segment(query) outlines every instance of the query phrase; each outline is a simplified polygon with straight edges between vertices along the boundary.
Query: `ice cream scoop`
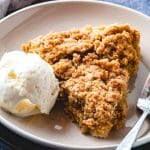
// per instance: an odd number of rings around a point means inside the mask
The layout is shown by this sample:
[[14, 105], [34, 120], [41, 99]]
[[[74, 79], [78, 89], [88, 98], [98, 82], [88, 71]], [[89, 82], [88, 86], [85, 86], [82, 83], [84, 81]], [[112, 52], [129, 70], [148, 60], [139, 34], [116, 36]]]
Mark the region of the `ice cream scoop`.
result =
[[31, 54], [29, 53], [27, 54], [21, 51], [13, 51], [11, 52], [5, 53], [2, 57], [0, 63], [0, 107], [18, 116], [28, 116], [40, 113], [43, 113], [48, 114], [54, 105], [59, 92], [59, 85], [58, 81], [55, 76], [52, 67], [46, 62], [42, 59], [36, 54]]

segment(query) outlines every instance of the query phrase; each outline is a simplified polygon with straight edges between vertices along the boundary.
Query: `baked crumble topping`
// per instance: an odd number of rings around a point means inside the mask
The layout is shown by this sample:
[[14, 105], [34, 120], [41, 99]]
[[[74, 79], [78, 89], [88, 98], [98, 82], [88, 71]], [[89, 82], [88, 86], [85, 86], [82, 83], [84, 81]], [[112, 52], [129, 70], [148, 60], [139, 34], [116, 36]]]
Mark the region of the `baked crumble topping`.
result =
[[128, 25], [113, 25], [106, 27], [97, 27], [97, 28], [89, 26], [81, 29], [74, 29], [69, 31], [57, 33], [52, 33], [42, 36], [36, 38], [23, 45], [22, 47], [25, 52], [38, 54], [54, 68], [55, 74], [59, 80], [61, 89], [60, 96], [65, 106], [65, 109], [67, 113], [74, 121], [78, 123], [82, 132], [90, 134], [97, 137], [107, 137], [112, 128], [118, 129], [124, 126], [127, 114], [127, 100], [126, 100], [128, 81], [131, 76], [137, 73], [140, 57], [140, 50], [139, 45], [140, 35], [137, 30]]

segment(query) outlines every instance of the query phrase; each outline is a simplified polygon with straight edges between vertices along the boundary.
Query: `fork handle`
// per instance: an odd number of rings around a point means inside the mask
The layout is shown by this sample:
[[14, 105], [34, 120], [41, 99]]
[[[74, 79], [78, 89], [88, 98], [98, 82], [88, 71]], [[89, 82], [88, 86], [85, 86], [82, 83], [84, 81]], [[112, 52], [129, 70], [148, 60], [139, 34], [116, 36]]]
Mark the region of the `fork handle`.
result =
[[145, 113], [144, 111], [142, 115], [135, 125], [125, 137], [121, 143], [119, 145], [116, 150], [130, 150], [131, 149], [134, 142], [137, 136], [138, 132], [139, 132], [142, 125], [144, 121], [148, 114], [149, 113], [145, 111]]

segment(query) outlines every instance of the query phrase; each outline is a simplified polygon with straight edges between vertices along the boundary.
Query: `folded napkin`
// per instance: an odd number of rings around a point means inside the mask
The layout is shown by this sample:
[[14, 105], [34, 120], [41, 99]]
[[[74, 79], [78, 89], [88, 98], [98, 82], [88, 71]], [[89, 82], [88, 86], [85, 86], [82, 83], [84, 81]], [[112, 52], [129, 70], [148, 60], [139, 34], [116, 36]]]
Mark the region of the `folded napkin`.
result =
[[0, 0], [0, 18], [4, 17], [8, 11], [9, 12], [10, 12], [26, 6], [31, 4], [37, 1], [38, 0]]

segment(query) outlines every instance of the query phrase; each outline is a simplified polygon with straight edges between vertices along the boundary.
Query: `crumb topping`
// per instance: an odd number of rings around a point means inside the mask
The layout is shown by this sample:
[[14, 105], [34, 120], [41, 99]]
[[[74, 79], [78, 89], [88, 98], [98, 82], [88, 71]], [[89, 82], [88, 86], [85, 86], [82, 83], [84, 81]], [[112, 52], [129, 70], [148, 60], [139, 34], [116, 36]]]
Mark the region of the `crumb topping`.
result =
[[65, 109], [67, 113], [74, 121], [78, 123], [83, 133], [88, 133], [98, 137], [107, 137], [112, 128], [118, 129], [124, 126], [127, 114], [127, 100], [126, 102], [127, 89], [129, 78], [137, 72], [140, 58], [140, 50], [139, 45], [140, 35], [138, 31], [128, 25], [113, 25], [106, 27], [98, 27], [96, 28], [89, 26], [82, 29], [76, 29], [64, 32], [56, 33], [52, 33], [42, 36], [36, 38], [23, 45], [22, 47], [25, 52], [36, 53], [40, 55], [44, 60], [51, 64], [60, 82], [61, 91], [60, 96], [65, 106]]

